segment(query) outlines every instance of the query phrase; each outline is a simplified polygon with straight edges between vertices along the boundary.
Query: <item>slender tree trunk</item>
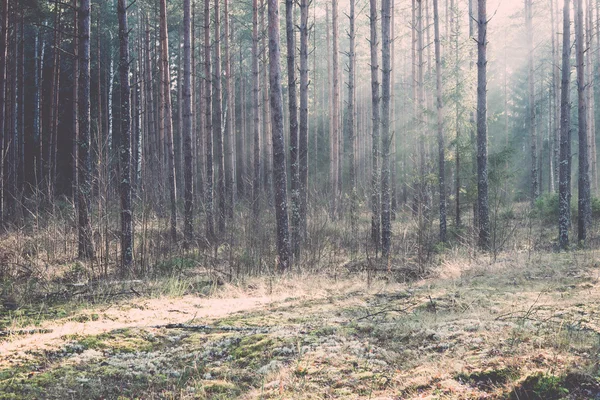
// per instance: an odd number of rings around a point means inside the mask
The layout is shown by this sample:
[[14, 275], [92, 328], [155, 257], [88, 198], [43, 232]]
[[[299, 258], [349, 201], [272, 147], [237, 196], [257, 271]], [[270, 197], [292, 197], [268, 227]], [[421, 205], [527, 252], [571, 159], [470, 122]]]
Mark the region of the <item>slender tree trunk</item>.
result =
[[188, 247], [193, 239], [193, 178], [192, 171], [193, 167], [192, 162], [192, 85], [191, 64], [192, 60], [191, 25], [191, 4], [190, 0], [184, 0], [183, 7], [184, 20], [183, 21], [183, 123], [182, 136], [184, 147], [184, 199], [185, 205], [184, 210], [184, 235], [186, 244]]
[[164, 119], [166, 146], [170, 202], [170, 231], [173, 242], [177, 240], [177, 189], [175, 171], [175, 162], [173, 136], [172, 113], [171, 101], [169, 55], [167, 20], [166, 0], [160, 0], [160, 35], [162, 72], [163, 76], [162, 83]]
[[584, 35], [583, 31], [584, 25], [582, 0], [575, 0], [575, 8], [576, 12], [575, 21], [576, 51], [577, 86], [578, 98], [578, 122], [579, 156], [578, 193], [578, 240], [581, 245], [585, 245], [588, 229], [591, 223], [591, 199], [590, 186], [589, 163], [589, 146], [586, 89], [586, 80], [584, 55], [585, 47]]
[[119, 42], [120, 64], [119, 62], [121, 106], [120, 115], [121, 120], [119, 149], [120, 157], [120, 169], [121, 173], [120, 182], [121, 217], [121, 255], [122, 271], [123, 275], [129, 273], [133, 259], [132, 197], [131, 184], [131, 115], [130, 102], [131, 94], [129, 78], [129, 32], [127, 16], [127, 4], [126, 0], [118, 0]]
[[439, 11], [438, 13], [438, 0], [433, 0], [433, 6], [435, 54], [436, 74], [436, 89], [437, 127], [438, 153], [438, 169], [439, 188], [439, 238], [441, 242], [446, 242], [446, 198], [445, 175], [445, 159], [444, 136], [443, 101], [442, 76], [442, 64], [440, 44]]
[[226, 197], [225, 202], [226, 208], [225, 212], [227, 218], [233, 219], [233, 213], [235, 193], [234, 176], [235, 178], [234, 167], [235, 163], [234, 154], [235, 143], [234, 130], [234, 95], [232, 89], [232, 83], [230, 49], [229, 41], [231, 32], [229, 26], [230, 15], [229, 14], [229, 0], [223, 0], [224, 14], [223, 16], [224, 20], [224, 42], [225, 86], [225, 107], [224, 111], [225, 115], [225, 156], [224, 164], [225, 172], [225, 191]]
[[220, 37], [220, 0], [214, 0], [214, 10], [214, 66], [212, 78], [213, 82], [213, 134], [215, 149], [217, 184], [216, 183], [218, 208], [217, 217], [217, 226], [219, 234], [222, 236], [225, 231], [226, 201], [225, 174], [223, 134], [223, 128], [222, 123], [223, 119], [221, 81], [221, 60]]
[[380, 127], [380, 105], [379, 82], [378, 78], [379, 74], [378, 53], [377, 24], [377, 0], [370, 0], [370, 57], [371, 79], [372, 122], [372, 151], [371, 155], [372, 159], [371, 190], [371, 239], [376, 248], [379, 249], [381, 237], [380, 212], [380, 173], [379, 169], [380, 147], [380, 139], [379, 135]]
[[390, 145], [391, 141], [390, 128], [390, 77], [391, 73], [390, 46], [391, 39], [390, 34], [391, 7], [390, 0], [382, 0], [382, 100], [381, 104], [382, 110], [381, 122], [382, 158], [381, 185], [381, 226], [382, 254], [384, 258], [388, 259], [390, 255], [391, 243], [391, 220], [390, 155]]
[[208, 241], [212, 243], [215, 239], [214, 220], [214, 199], [213, 186], [214, 182], [213, 159], [213, 142], [212, 119], [212, 88], [211, 55], [210, 18], [210, 0], [205, 0], [204, 7], [204, 64], [205, 94], [206, 98], [205, 103], [206, 121], [206, 141], [205, 145], [206, 157], [206, 195], [205, 202], [206, 224], [206, 233]]
[[333, 88], [332, 111], [331, 119], [332, 121], [331, 144], [332, 148], [331, 155], [331, 179], [332, 195], [331, 199], [332, 203], [331, 212], [333, 218], [337, 218], [338, 209], [339, 187], [339, 170], [340, 166], [339, 153], [339, 144], [340, 140], [339, 135], [339, 111], [340, 103], [339, 66], [338, 26], [338, 0], [332, 0], [332, 76]]
[[269, 63], [270, 97], [272, 124], [273, 150], [273, 165], [277, 230], [278, 267], [281, 272], [290, 266], [290, 251], [287, 204], [287, 189], [284, 142], [283, 135], [284, 130], [282, 90], [281, 83], [279, 18], [278, 0], [268, 0]]
[[539, 196], [539, 182], [538, 161], [536, 116], [535, 103], [535, 87], [534, 64], [533, 24], [532, 23], [533, 14], [532, 7], [532, 0], [525, 0], [525, 24], [528, 53], [528, 131], [530, 135], [531, 165], [530, 177], [531, 181], [531, 199], [533, 203]]
[[[308, 113], [309, 77], [308, 63], [309, 21], [309, 10], [310, 0], [300, 0], [300, 54], [300, 113], [298, 141], [299, 171], [299, 204], [300, 222], [299, 226], [300, 232], [300, 237], [302, 242], [306, 239], [307, 231], [308, 184], [308, 128], [309, 130]], [[313, 106], [316, 110], [316, 105], [314, 101]]]
[[258, 57], [258, 0], [253, 0], [252, 17], [253, 26], [252, 31], [252, 103], [253, 125], [253, 174], [252, 197], [252, 205], [254, 220], [258, 218], [260, 211], [261, 159], [261, 146], [260, 117], [259, 107], [260, 101], [260, 79]]
[[[354, 202], [356, 193], [356, 176], [355, 153], [356, 142], [355, 135], [355, 127], [356, 123], [355, 118], [355, 71], [356, 65], [355, 56], [355, 0], [350, 0], [349, 26], [348, 35], [349, 42], [348, 63], [348, 89], [347, 112], [347, 136], [349, 148], [347, 152], [348, 160], [350, 190], [351, 202]], [[354, 204], [352, 204], [350, 209], [354, 209]]]
[[92, 231], [89, 218], [90, 210], [91, 179], [90, 134], [91, 127], [90, 120], [90, 31], [91, 11], [90, 0], [81, 0], [79, 11], [79, 91], [78, 95], [79, 101], [79, 173], [78, 226], [78, 254], [81, 259], [94, 259], [95, 253], [92, 238]]
[[8, 0], [2, 0], [1, 4], [0, 25], [0, 99], [0, 184], [0, 222], [4, 224], [5, 212], [4, 206], [5, 204], [5, 188], [4, 184], [5, 180], [4, 155], [4, 150], [7, 142], [6, 138], [7, 126], [6, 115], [5, 111], [6, 105], [6, 96], [5, 98], [7, 67], [6, 69], [7, 59], [7, 47], [8, 25]]
[[79, 188], [78, 185], [78, 150], [79, 132], [78, 109], [78, 91], [79, 69], [78, 42], [78, 0], [73, 0], [72, 4], [74, 17], [73, 30], [73, 90], [72, 113], [72, 155], [73, 159], [72, 170], [72, 199], [75, 212], [78, 209], [77, 202]]
[[299, 257], [300, 251], [300, 242], [299, 238], [300, 224], [299, 195], [299, 175], [298, 152], [298, 118], [296, 70], [295, 54], [296, 50], [294, 26], [294, 0], [286, 0], [285, 4], [286, 16], [287, 69], [288, 85], [289, 134], [290, 136], [289, 146], [290, 150], [290, 171], [291, 177], [290, 181], [291, 199], [291, 247], [294, 258]]
[[478, 220], [479, 224], [478, 245], [482, 250], [490, 250], [490, 232], [488, 190], [487, 151], [487, 38], [487, 17], [486, 0], [478, 0], [478, 9], [477, 22], [478, 28], [477, 45], [478, 49], [477, 68], [477, 171], [478, 193], [477, 203], [478, 205]]

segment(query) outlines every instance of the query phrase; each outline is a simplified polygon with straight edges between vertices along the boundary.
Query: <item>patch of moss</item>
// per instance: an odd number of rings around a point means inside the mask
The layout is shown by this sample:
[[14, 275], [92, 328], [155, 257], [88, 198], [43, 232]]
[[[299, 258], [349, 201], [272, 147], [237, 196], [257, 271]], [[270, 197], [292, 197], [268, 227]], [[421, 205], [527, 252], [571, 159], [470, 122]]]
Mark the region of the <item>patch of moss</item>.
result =
[[563, 377], [542, 373], [541, 372], [528, 376], [525, 380], [510, 393], [510, 400], [557, 400], [564, 399], [569, 393], [569, 389], [565, 387], [565, 382]]
[[236, 348], [232, 350], [231, 354], [238, 363], [246, 367], [257, 366], [264, 359], [269, 358], [271, 351], [274, 346], [274, 340], [265, 334], [257, 334], [242, 338]]
[[518, 369], [511, 367], [505, 367], [505, 368], [485, 370], [486, 371], [479, 371], [468, 374], [462, 373], [456, 376], [457, 380], [464, 382], [485, 390], [491, 390], [493, 387], [502, 386], [509, 382], [518, 378], [519, 374]]

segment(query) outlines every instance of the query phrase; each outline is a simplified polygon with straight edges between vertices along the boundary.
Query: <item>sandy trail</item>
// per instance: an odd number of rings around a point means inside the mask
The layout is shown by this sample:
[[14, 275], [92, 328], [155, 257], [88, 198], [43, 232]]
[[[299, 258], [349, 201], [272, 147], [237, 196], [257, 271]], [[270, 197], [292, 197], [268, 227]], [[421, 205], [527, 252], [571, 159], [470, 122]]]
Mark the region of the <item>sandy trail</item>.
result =
[[56, 349], [66, 341], [65, 336], [74, 334], [83, 335], [97, 335], [117, 329], [138, 327], [145, 328], [172, 323], [186, 323], [193, 319], [195, 324], [203, 324], [212, 319], [224, 317], [237, 312], [246, 311], [268, 306], [275, 302], [283, 300], [281, 296], [234, 298], [199, 298], [192, 295], [176, 299], [163, 298], [159, 299], [143, 299], [105, 306], [86, 310], [83, 314], [96, 314], [100, 317], [97, 321], [76, 322], [71, 317], [58, 320], [46, 321], [39, 326], [23, 329], [50, 329], [51, 333], [41, 333], [24, 336], [15, 336], [0, 343], [0, 367], [12, 362], [17, 358], [27, 358], [27, 351]]

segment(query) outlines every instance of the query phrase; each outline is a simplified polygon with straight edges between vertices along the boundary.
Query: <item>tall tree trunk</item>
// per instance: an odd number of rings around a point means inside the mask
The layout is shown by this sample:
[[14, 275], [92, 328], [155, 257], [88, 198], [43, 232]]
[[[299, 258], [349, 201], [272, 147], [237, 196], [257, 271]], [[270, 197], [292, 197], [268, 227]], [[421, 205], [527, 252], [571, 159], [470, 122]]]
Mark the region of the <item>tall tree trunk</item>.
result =
[[372, 118], [372, 151], [371, 155], [372, 159], [371, 192], [371, 239], [376, 248], [379, 249], [381, 236], [380, 213], [380, 173], [379, 168], [380, 140], [379, 136], [380, 126], [380, 105], [379, 84], [378, 77], [379, 73], [377, 31], [377, 0], [370, 0], [370, 52], [371, 86]]
[[338, 211], [339, 185], [339, 168], [340, 164], [339, 155], [339, 144], [340, 140], [339, 135], [339, 113], [340, 103], [339, 66], [338, 26], [338, 0], [332, 0], [332, 74], [333, 88], [332, 111], [331, 119], [332, 121], [331, 144], [332, 148], [331, 155], [331, 180], [332, 194], [331, 199], [332, 205], [331, 209], [332, 217], [336, 218]]
[[478, 9], [477, 22], [478, 28], [477, 45], [478, 49], [477, 68], [477, 171], [478, 193], [477, 203], [478, 207], [478, 223], [479, 221], [478, 245], [482, 250], [490, 250], [490, 232], [488, 190], [487, 153], [487, 41], [487, 19], [486, 0], [478, 0]]
[[530, 137], [531, 165], [530, 177], [531, 181], [531, 202], [535, 201], [539, 196], [539, 184], [538, 161], [536, 116], [535, 103], [535, 87], [534, 64], [533, 22], [532, 21], [533, 16], [532, 5], [532, 0], [525, 0], [525, 23], [528, 57], [528, 115], [527, 126]]
[[258, 218], [260, 211], [260, 197], [261, 175], [261, 143], [260, 120], [259, 104], [260, 100], [260, 79], [258, 63], [258, 0], [253, 0], [252, 5], [252, 21], [253, 25], [252, 32], [252, 101], [253, 127], [253, 173], [252, 196], [252, 205], [254, 220]]
[[433, 0], [433, 6], [435, 54], [436, 76], [436, 92], [437, 124], [438, 155], [439, 203], [439, 238], [441, 242], [446, 242], [446, 198], [445, 175], [445, 159], [444, 136], [443, 101], [442, 76], [442, 65], [440, 43], [439, 13], [438, 10], [438, 0]]
[[92, 238], [92, 231], [89, 218], [90, 208], [91, 181], [90, 134], [91, 127], [90, 120], [90, 55], [91, 9], [90, 0], [81, 0], [79, 11], [79, 55], [80, 59], [79, 68], [79, 168], [78, 231], [78, 254], [81, 259], [94, 259], [95, 253]]
[[160, 0], [160, 27], [161, 59], [163, 79], [162, 78], [163, 110], [166, 145], [168, 178], [170, 201], [170, 231], [173, 242], [177, 241], [177, 189], [175, 171], [175, 164], [173, 134], [171, 96], [170, 84], [171, 80], [170, 76], [169, 55], [166, 0]]
[[[308, 21], [310, 0], [300, 0], [300, 54], [300, 112], [298, 142], [299, 172], [299, 185], [298, 189], [299, 193], [300, 233], [300, 237], [303, 242], [306, 238], [307, 230], [308, 183], [308, 100], [309, 82], [308, 59], [309, 25]], [[316, 105], [313, 101], [313, 106], [316, 110]], [[313, 74], [315, 73], [313, 67]]]
[[127, 17], [127, 5], [126, 0], [118, 0], [119, 40], [120, 45], [119, 47], [120, 61], [119, 65], [120, 81], [120, 106], [121, 104], [120, 117], [121, 121], [119, 150], [120, 158], [120, 169], [121, 173], [120, 180], [121, 220], [121, 255], [122, 271], [123, 275], [129, 273], [133, 259], [132, 197], [131, 186], [131, 113], [130, 102], [131, 94], [129, 78], [129, 31]]
[[222, 236], [225, 231], [226, 204], [224, 152], [222, 123], [223, 113], [222, 109], [221, 76], [221, 60], [220, 37], [220, 8], [219, 6], [220, 0], [214, 0], [214, 62], [214, 66], [212, 78], [213, 82], [213, 134], [215, 149], [217, 183], [216, 185], [218, 209], [217, 216], [217, 226], [219, 234]]
[[72, 4], [74, 17], [73, 30], [73, 90], [72, 113], [72, 155], [73, 159], [72, 170], [72, 199], [75, 212], [78, 208], [77, 204], [78, 192], [78, 148], [79, 132], [78, 109], [78, 93], [79, 67], [78, 44], [78, 0], [73, 0]]
[[279, 14], [277, 0], [268, 0], [269, 63], [270, 97], [272, 124], [273, 150], [273, 166], [275, 197], [275, 206], [277, 226], [278, 267], [281, 272], [290, 266], [290, 251], [287, 204], [287, 190], [285, 156], [283, 132], [284, 132], [282, 89], [281, 84], [280, 49]]
[[[349, 173], [351, 202], [354, 202], [356, 193], [356, 176], [355, 153], [356, 142], [355, 135], [355, 127], [356, 123], [355, 118], [355, 70], [356, 66], [355, 57], [355, 0], [350, 0], [349, 26], [348, 35], [349, 42], [348, 63], [348, 89], [347, 112], [347, 132], [348, 148], [347, 152]], [[353, 203], [350, 208], [353, 209], [355, 205]]]
[[385, 259], [389, 258], [391, 245], [391, 220], [390, 155], [390, 145], [391, 141], [390, 128], [390, 78], [391, 72], [390, 49], [390, 43], [391, 39], [390, 35], [391, 5], [390, 0], [382, 0], [382, 97], [381, 135], [382, 145], [381, 197], [381, 226], [382, 254]]
[[184, 147], [184, 235], [186, 244], [188, 247], [193, 239], [193, 178], [192, 171], [193, 167], [192, 162], [192, 84], [191, 65], [192, 61], [191, 22], [191, 4], [190, 0], [184, 0], [183, 5], [183, 12], [184, 16], [183, 25], [183, 123], [182, 136]]
[[294, 0], [286, 0], [285, 4], [286, 16], [287, 69], [288, 83], [289, 134], [290, 136], [289, 146], [290, 150], [290, 171], [291, 177], [290, 181], [291, 199], [291, 245], [292, 253], [295, 258], [299, 257], [300, 249], [299, 231], [300, 229], [299, 191], [299, 175], [298, 152], [298, 118], [296, 70], [295, 54], [296, 50], [294, 26]]
[[224, 148], [226, 153], [224, 162], [225, 174], [225, 189], [226, 197], [225, 201], [226, 207], [225, 211], [227, 218], [233, 219], [233, 212], [235, 193], [234, 176], [234, 167], [235, 163], [234, 156], [235, 141], [233, 124], [235, 116], [234, 111], [234, 95], [232, 89], [232, 83], [230, 49], [229, 39], [231, 34], [229, 24], [230, 17], [229, 12], [229, 0], [223, 0], [224, 14], [223, 16], [224, 20], [224, 53], [225, 75], [225, 119], [225, 144]]
[[5, 172], [4, 151], [7, 140], [6, 141], [7, 124], [5, 111], [6, 103], [5, 91], [6, 89], [6, 75], [8, 23], [8, 0], [2, 0], [1, 4], [0, 27], [0, 113], [0, 198], [0, 222], [4, 223], [5, 211], [4, 207], [5, 203]]
[[206, 157], [206, 195], [205, 202], [206, 224], [206, 234], [208, 241], [212, 243], [215, 239], [214, 220], [214, 197], [213, 188], [214, 182], [213, 159], [213, 142], [212, 119], [212, 93], [211, 50], [210, 21], [210, 0], [205, 0], [204, 5], [204, 66], [205, 94], [206, 98], [205, 103], [206, 121], [206, 141], [205, 145]]
[[575, 20], [576, 50], [577, 87], [578, 97], [578, 122], [579, 156], [578, 193], [578, 240], [580, 244], [584, 245], [587, 238], [587, 231], [591, 223], [591, 199], [590, 186], [589, 163], [589, 146], [586, 92], [586, 80], [584, 55], [585, 45], [583, 29], [584, 21], [582, 0], [575, 0], [575, 7], [576, 13]]

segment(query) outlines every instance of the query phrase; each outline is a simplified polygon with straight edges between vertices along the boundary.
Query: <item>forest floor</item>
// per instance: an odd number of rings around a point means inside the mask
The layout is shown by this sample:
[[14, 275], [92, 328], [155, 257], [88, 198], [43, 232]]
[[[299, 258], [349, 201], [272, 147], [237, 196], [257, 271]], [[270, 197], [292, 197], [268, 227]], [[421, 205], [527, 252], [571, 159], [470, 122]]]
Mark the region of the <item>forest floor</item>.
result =
[[43, 312], [24, 308], [0, 312], [0, 323], [6, 336], [0, 338], [0, 399], [312, 399], [600, 399], [600, 265], [594, 261], [598, 255], [588, 252], [523, 254], [513, 253], [493, 262], [485, 257], [448, 257], [427, 278], [399, 284], [387, 274], [370, 279], [365, 271], [347, 270], [334, 276], [285, 276], [245, 280], [235, 284], [221, 283], [207, 292], [156, 297], [142, 295], [137, 282], [126, 283], [136, 295], [69, 306], [47, 305]]

